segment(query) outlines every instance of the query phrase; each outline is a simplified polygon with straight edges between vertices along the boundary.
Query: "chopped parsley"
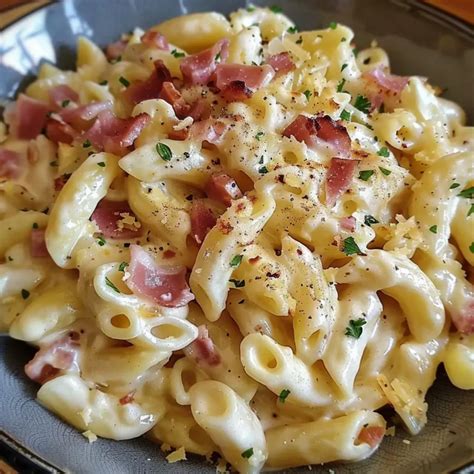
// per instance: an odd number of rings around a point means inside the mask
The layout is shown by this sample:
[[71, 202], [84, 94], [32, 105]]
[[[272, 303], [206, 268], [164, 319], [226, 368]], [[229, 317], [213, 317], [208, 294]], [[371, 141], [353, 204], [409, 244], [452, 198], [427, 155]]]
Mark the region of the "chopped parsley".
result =
[[89, 141], [88, 139], [84, 141], [82, 146], [84, 147], [82, 148], [87, 148], [91, 146], [91, 144], [90, 139]]
[[341, 67], [340, 71], [342, 71], [340, 72], [344, 71], [344, 69], [348, 67], [348, 63], [344, 63]]
[[219, 62], [221, 58], [221, 54], [222, 53], [218, 52], [215, 57], [215, 62]]
[[264, 132], [259, 132], [255, 135], [255, 139], [258, 141], [260, 141], [260, 139], [263, 135], [264, 137]]
[[107, 286], [114, 290], [115, 292], [120, 293], [120, 291], [112, 281], [107, 277], [105, 277], [105, 281]]
[[308, 101], [309, 99], [310, 98], [312, 94], [311, 91], [307, 90], [306, 89], [303, 93]]
[[106, 80], [104, 80], [100, 82], [99, 85], [104, 86], [108, 84], [108, 81]]
[[236, 288], [241, 288], [245, 286], [245, 280], [230, 279], [229, 282], [233, 283]]
[[337, 92], [342, 92], [346, 81], [344, 78], [338, 83], [337, 88]]
[[291, 34], [297, 33], [299, 30], [297, 26], [292, 26], [287, 29], [287, 32]]
[[429, 228], [430, 232], [435, 233], [433, 234], [437, 234], [437, 225], [434, 225]]
[[344, 238], [342, 251], [348, 256], [355, 254], [362, 254], [362, 253], [359, 247], [352, 236], [350, 236], [345, 239]]
[[336, 30], [337, 24], [337, 23], [333, 21], [329, 23], [329, 28], [334, 30], [335, 28]]
[[179, 52], [175, 49], [174, 48], [171, 52], [171, 56], [172, 55], [176, 58], [181, 58], [185, 56], [185, 53], [181, 52]]
[[364, 181], [368, 181], [369, 178], [374, 174], [374, 170], [363, 170], [359, 172], [359, 174], [358, 178]]
[[474, 198], [474, 186], [469, 187], [471, 188], [467, 188], [462, 191], [457, 195], [458, 197], [469, 198]]
[[274, 5], [269, 7], [270, 9], [273, 13], [282, 13], [283, 11], [283, 10], [280, 6]]
[[298, 40], [297, 39], [295, 43], [299, 45], [300, 44], [302, 44], [303, 40], [303, 39], [300, 35], [300, 38]]
[[351, 117], [351, 113], [348, 111], [344, 109], [341, 113], [340, 116], [341, 119], [346, 121], [350, 121]]
[[386, 176], [390, 175], [392, 172], [392, 171], [382, 167], [379, 167], [380, 171]]
[[365, 215], [364, 220], [365, 225], [370, 226], [379, 222], [379, 221], [372, 216], [370, 215]]
[[104, 246], [106, 243], [106, 241], [103, 236], [99, 236], [97, 240], [98, 245], [100, 246]]
[[61, 104], [62, 107], [64, 108], [68, 106], [70, 102], [70, 100], [66, 99], [67, 100], [63, 100]]
[[278, 397], [278, 400], [282, 403], [283, 403], [287, 400], [286, 399], [291, 392], [289, 389], [283, 389], [280, 393]]
[[34, 229], [38, 229], [38, 227], [39, 227], [37, 223], [36, 222], [32, 224], [32, 228]]
[[170, 161], [172, 157], [172, 152], [170, 148], [170, 147], [163, 143], [159, 142], [156, 146], [156, 150], [157, 152], [164, 161]]
[[459, 187], [460, 185], [460, 184], [455, 182], [455, 183], [452, 184], [449, 189], [455, 189]]
[[382, 147], [377, 153], [377, 155], [384, 157], [389, 157], [389, 151], [387, 147]]
[[268, 170], [266, 166], [263, 166], [259, 168], [258, 171], [260, 174], [264, 174], [268, 173]]
[[364, 113], [369, 113], [371, 106], [371, 102], [365, 96], [359, 95], [358, 95], [355, 100], [354, 107]]
[[28, 290], [24, 289], [21, 290], [21, 295], [24, 300], [25, 300], [30, 296], [30, 292]]
[[118, 269], [120, 272], [124, 272], [126, 267], [129, 265], [127, 262], [121, 262]]
[[130, 84], [130, 83], [127, 79], [122, 76], [120, 76], [119, 81], [123, 86], [127, 88]]
[[251, 12], [255, 11], [255, 7], [254, 6], [250, 6], [246, 8], [247, 12]]
[[356, 320], [350, 320], [349, 322], [349, 326], [346, 327], [345, 335], [357, 339], [359, 339], [364, 329], [361, 327], [367, 323], [366, 319], [360, 318]]
[[474, 243], [473, 241], [469, 247], [470, 252], [474, 254]]
[[244, 458], [248, 459], [253, 456], [254, 452], [253, 448], [252, 447], [242, 452], [241, 455]]
[[230, 262], [230, 266], [233, 267], [238, 267], [240, 264], [243, 258], [243, 255], [235, 255], [231, 260]]
[[105, 162], [99, 162], [96, 164], [100, 167], [104, 167], [106, 166]]
[[54, 166], [52, 167], [58, 166], [58, 161], [56, 160], [52, 161], [48, 164], [51, 166]]
[[471, 204], [471, 206], [468, 212], [467, 217], [468, 217], [472, 214], [474, 214], [474, 204]]

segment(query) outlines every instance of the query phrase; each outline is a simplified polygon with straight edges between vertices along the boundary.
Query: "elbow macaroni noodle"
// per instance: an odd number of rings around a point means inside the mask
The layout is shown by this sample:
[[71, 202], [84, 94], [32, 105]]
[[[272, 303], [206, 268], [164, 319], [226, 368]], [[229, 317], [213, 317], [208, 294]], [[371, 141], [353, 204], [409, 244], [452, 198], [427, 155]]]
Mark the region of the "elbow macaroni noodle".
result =
[[[39, 402], [78, 429], [121, 441], [147, 434], [152, 440], [205, 456], [217, 452], [239, 472], [249, 473], [336, 461], [359, 461], [373, 454], [385, 433], [386, 421], [376, 410], [390, 403], [410, 433], [419, 434], [427, 419], [426, 395], [441, 362], [455, 387], [474, 390], [474, 154], [474, 128], [466, 126], [462, 108], [435, 95], [434, 88], [421, 77], [408, 77], [399, 93], [375, 84], [385, 110], [379, 108], [370, 77], [377, 70], [391, 82], [389, 56], [376, 45], [354, 54], [351, 29], [337, 23], [321, 30], [300, 32], [286, 16], [266, 8], [249, 7], [230, 14], [230, 20], [217, 13], [198, 13], [171, 19], [151, 29], [164, 35], [171, 46], [166, 51], [141, 41], [142, 29], [124, 36], [121, 58], [111, 62], [100, 48], [85, 38], [78, 39], [77, 71], [64, 71], [44, 63], [26, 95], [47, 102], [54, 87], [67, 86], [78, 94], [78, 106], [105, 101], [119, 118], [149, 115], [149, 122], [123, 156], [106, 153], [77, 138], [70, 143], [55, 143], [42, 134], [28, 142], [5, 132], [0, 148], [20, 156], [20, 176], [0, 177], [0, 327], [12, 337], [39, 346], [38, 359], [46, 350], [48, 363], [76, 351], [72, 369], [63, 359], [38, 391]], [[295, 68], [277, 75], [243, 100], [227, 101], [212, 87], [194, 85], [181, 90], [185, 102], [203, 101], [226, 129], [218, 143], [191, 135], [183, 140], [171, 138], [200, 120], [177, 113], [165, 99], [156, 97], [131, 105], [124, 96], [125, 84], [147, 81], [160, 59], [180, 85], [182, 59], [226, 39], [229, 57], [213, 59], [255, 67], [274, 55], [288, 56]], [[185, 265], [194, 301], [179, 307], [161, 306], [128, 288], [131, 243], [141, 246], [163, 266]], [[300, 115], [330, 117], [346, 130], [357, 171], [331, 207], [328, 170], [340, 150], [318, 136], [313, 144], [282, 131]], [[92, 215], [103, 199], [127, 203], [141, 228], [134, 238], [104, 238]], [[217, 172], [232, 176], [243, 193], [226, 208], [209, 195], [207, 183]], [[194, 240], [193, 205], [198, 199], [219, 216], [199, 247]], [[33, 236], [43, 232], [48, 257], [32, 256]], [[68, 179], [61, 190], [54, 186], [60, 177]], [[54, 346], [69, 337], [69, 347]], [[159, 149], [170, 151], [166, 160]]]

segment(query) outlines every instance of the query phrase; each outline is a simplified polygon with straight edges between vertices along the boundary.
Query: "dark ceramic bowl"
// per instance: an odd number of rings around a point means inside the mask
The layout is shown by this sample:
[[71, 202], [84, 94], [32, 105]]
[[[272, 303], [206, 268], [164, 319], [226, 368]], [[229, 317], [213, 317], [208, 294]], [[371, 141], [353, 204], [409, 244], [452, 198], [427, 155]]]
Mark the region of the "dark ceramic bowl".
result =
[[[469, 115], [471, 124], [474, 117], [474, 32], [472, 27], [416, 0], [276, 0], [265, 2], [255, 0], [255, 4], [276, 3], [303, 29], [316, 29], [336, 20], [355, 29], [358, 47], [367, 46], [374, 37], [390, 56], [393, 70], [399, 74], [415, 74], [429, 77], [432, 83], [446, 89], [445, 96], [460, 103]], [[33, 352], [27, 345], [0, 336], [0, 438], [3, 443], [0, 452], [18, 466], [19, 472], [60, 472], [112, 474], [139, 473], [213, 473], [216, 469], [199, 458], [191, 458], [188, 462], [169, 465], [157, 445], [142, 439], [120, 442], [101, 439], [90, 446], [83, 436], [40, 406], [35, 400], [36, 386], [27, 380], [23, 373], [23, 366], [31, 357]], [[42, 61], [51, 61], [63, 68], [73, 68], [76, 37], [83, 34], [102, 46], [118, 38], [120, 34], [138, 26], [147, 28], [164, 20], [184, 13], [215, 10], [226, 14], [246, 4], [243, 0], [65, 0], [40, 9], [4, 29], [0, 38], [0, 99], [12, 98], [31, 80]], [[451, 387], [444, 372], [440, 372], [434, 387], [428, 392], [429, 422], [420, 436], [411, 438], [401, 430], [393, 437], [386, 438], [380, 450], [370, 459], [361, 463], [330, 466], [337, 473], [391, 474], [428, 473], [432, 474], [456, 470], [465, 474], [474, 472], [472, 464], [474, 449], [474, 400], [472, 394]], [[312, 472], [328, 472], [329, 466], [313, 468]], [[308, 472], [306, 467], [291, 472]]]

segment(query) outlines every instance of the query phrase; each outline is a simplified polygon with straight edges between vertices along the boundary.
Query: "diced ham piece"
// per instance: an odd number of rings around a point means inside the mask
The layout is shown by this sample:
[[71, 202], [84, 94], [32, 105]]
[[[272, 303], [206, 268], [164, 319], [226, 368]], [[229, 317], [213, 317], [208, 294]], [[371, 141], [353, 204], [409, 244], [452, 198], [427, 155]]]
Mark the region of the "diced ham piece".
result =
[[45, 229], [32, 229], [31, 238], [31, 249], [30, 247], [32, 257], [45, 257], [49, 256], [45, 241]]
[[58, 113], [62, 120], [72, 126], [76, 130], [86, 130], [90, 125], [92, 120], [97, 117], [100, 113], [111, 109], [113, 104], [109, 101], [105, 101], [103, 102], [94, 102], [73, 108], [67, 108], [60, 111]]
[[131, 391], [124, 396], [119, 399], [119, 403], [122, 405], [125, 405], [133, 402], [136, 391], [134, 390]]
[[[117, 239], [132, 239], [142, 234], [140, 227], [133, 226], [132, 219], [130, 219], [130, 223], [123, 222], [123, 219], [131, 218], [135, 219], [135, 215], [126, 201], [111, 201], [103, 199], [98, 205], [92, 214], [91, 218], [97, 225], [104, 236], [108, 238]], [[122, 225], [118, 224], [122, 219]]]
[[342, 228], [350, 232], [354, 231], [356, 227], [356, 220], [353, 216], [349, 216], [340, 219], [340, 223]]
[[237, 64], [218, 64], [216, 68], [216, 86], [221, 92], [227, 100], [243, 100], [260, 88], [266, 86], [273, 78], [275, 74], [275, 70], [268, 64], [261, 66]]
[[64, 101], [74, 102], [78, 102], [80, 96], [72, 89], [66, 85], [58, 85], [50, 90], [49, 93], [50, 104], [57, 109], [62, 109]]
[[221, 140], [228, 127], [225, 123], [218, 120], [210, 119], [207, 120], [193, 123], [190, 128], [189, 133], [189, 138], [192, 139], [202, 141], [206, 141], [213, 144], [218, 144]]
[[10, 134], [20, 139], [32, 139], [39, 135], [44, 128], [50, 107], [46, 102], [40, 101], [27, 96], [24, 94], [20, 94], [16, 102], [8, 111], [5, 116], [5, 121], [10, 125]]
[[379, 445], [385, 434], [385, 430], [383, 427], [375, 426], [368, 426], [363, 428], [362, 428], [357, 439], [360, 443], [364, 443], [368, 444], [372, 448], [373, 448]]
[[410, 78], [402, 76], [394, 75], [386, 73], [382, 67], [378, 67], [363, 74], [364, 78], [375, 82], [379, 86], [388, 92], [389, 91], [393, 93], [399, 94], [406, 86]]
[[41, 346], [32, 360], [25, 365], [25, 374], [32, 380], [42, 384], [58, 375], [60, 370], [66, 370], [78, 365], [79, 352], [80, 346], [78, 333], [75, 332], [60, 338], [47, 345]]
[[452, 315], [453, 324], [459, 332], [467, 334], [474, 334], [474, 299], [469, 299], [464, 309], [460, 314], [456, 315]]
[[107, 46], [105, 51], [107, 59], [110, 61], [112, 60], [116, 60], [121, 57], [128, 43], [128, 41], [123, 40], [119, 40], [117, 41], [112, 43]]
[[338, 122], [334, 121], [328, 116], [308, 117], [303, 115], [299, 115], [296, 119], [285, 128], [282, 134], [287, 137], [293, 137], [300, 142], [304, 142], [310, 147], [315, 146], [320, 140], [330, 145], [339, 156], [348, 157], [350, 156], [351, 141], [348, 133], [345, 127]]
[[46, 123], [46, 136], [52, 141], [56, 143], [64, 143], [71, 144], [78, 135], [78, 133], [73, 127], [61, 120], [57, 120], [54, 118], [49, 118]]
[[160, 33], [156, 31], [148, 30], [141, 38], [142, 43], [151, 48], [155, 48], [166, 51], [169, 50], [169, 44], [165, 36]]
[[64, 174], [54, 179], [54, 187], [55, 191], [59, 191], [58, 192], [63, 188], [70, 176], [69, 174]]
[[155, 69], [152, 73], [149, 78], [144, 81], [137, 81], [130, 85], [124, 92], [124, 96], [131, 104], [137, 104], [142, 101], [151, 99], [158, 98], [164, 82], [170, 82], [172, 78], [170, 73], [164, 64], [162, 60], [155, 60], [154, 65]]
[[226, 61], [228, 54], [228, 48], [229, 42], [226, 38], [217, 42], [213, 47], [192, 55], [183, 58], [180, 64], [180, 68], [186, 83], [191, 84], [200, 84], [205, 85], [210, 81], [211, 77], [216, 69], [217, 61], [216, 57], [220, 56], [220, 61]]
[[218, 366], [221, 362], [221, 357], [217, 349], [212, 340], [209, 336], [207, 328], [204, 324], [198, 327], [198, 337], [188, 346], [182, 349], [186, 356], [194, 361], [199, 365], [204, 366], [209, 366], [213, 367]]
[[196, 121], [204, 120], [209, 118], [211, 114], [211, 109], [209, 103], [204, 99], [198, 99], [197, 101], [190, 105], [190, 109], [188, 112], [188, 116], [192, 117]]
[[21, 175], [22, 163], [22, 159], [20, 154], [14, 151], [2, 148], [0, 148], [0, 178], [16, 179]]
[[200, 245], [204, 240], [207, 234], [215, 225], [217, 220], [216, 217], [209, 208], [203, 201], [198, 199], [193, 201], [191, 211], [191, 232], [192, 236], [196, 242]]
[[358, 164], [357, 160], [344, 159], [340, 158], [332, 158], [326, 177], [326, 204], [331, 207], [335, 204], [336, 200], [349, 188], [353, 178], [355, 170]]
[[183, 98], [180, 92], [178, 91], [173, 83], [168, 81], [163, 83], [161, 91], [159, 97], [167, 102], [172, 105], [177, 117], [181, 119], [187, 116], [190, 109], [190, 107]]
[[168, 138], [172, 140], [182, 141], [188, 139], [189, 133], [189, 129], [187, 128], [183, 128], [185, 129], [176, 130], [172, 129], [168, 134]]
[[121, 156], [127, 153], [132, 145], [143, 129], [148, 123], [150, 119], [149, 115], [144, 113], [125, 119], [117, 118], [112, 112], [107, 110], [99, 114], [94, 124], [87, 132], [85, 136], [93, 145], [96, 149], [101, 150]]
[[157, 264], [152, 256], [148, 252], [138, 245], [131, 245], [131, 260], [127, 271], [131, 274], [126, 282], [130, 289], [135, 293], [159, 305], [167, 307], [179, 307], [184, 306], [194, 299], [194, 295], [190, 291], [189, 287], [186, 281], [186, 268], [183, 266], [162, 266]]
[[267, 58], [267, 62], [276, 72], [276, 76], [280, 75], [285, 74], [295, 69], [295, 65], [292, 60], [288, 52], [284, 52], [277, 54], [273, 55]]
[[211, 176], [205, 187], [205, 192], [209, 198], [222, 203], [228, 207], [232, 204], [232, 200], [241, 198], [243, 195], [236, 182], [233, 178], [224, 173], [218, 173]]

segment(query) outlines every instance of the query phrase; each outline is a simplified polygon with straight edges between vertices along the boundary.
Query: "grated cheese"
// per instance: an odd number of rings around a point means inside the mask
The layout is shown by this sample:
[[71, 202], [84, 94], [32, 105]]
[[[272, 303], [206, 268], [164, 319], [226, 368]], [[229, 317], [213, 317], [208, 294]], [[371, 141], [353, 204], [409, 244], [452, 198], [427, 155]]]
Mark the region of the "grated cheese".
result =
[[93, 442], [97, 441], [98, 438], [96, 434], [89, 430], [86, 431], [81, 434], [86, 438], [88, 439], [89, 443], [93, 443]]
[[186, 457], [186, 453], [184, 447], [181, 447], [176, 450], [168, 455], [166, 459], [169, 463], [173, 463], [188, 459]]

